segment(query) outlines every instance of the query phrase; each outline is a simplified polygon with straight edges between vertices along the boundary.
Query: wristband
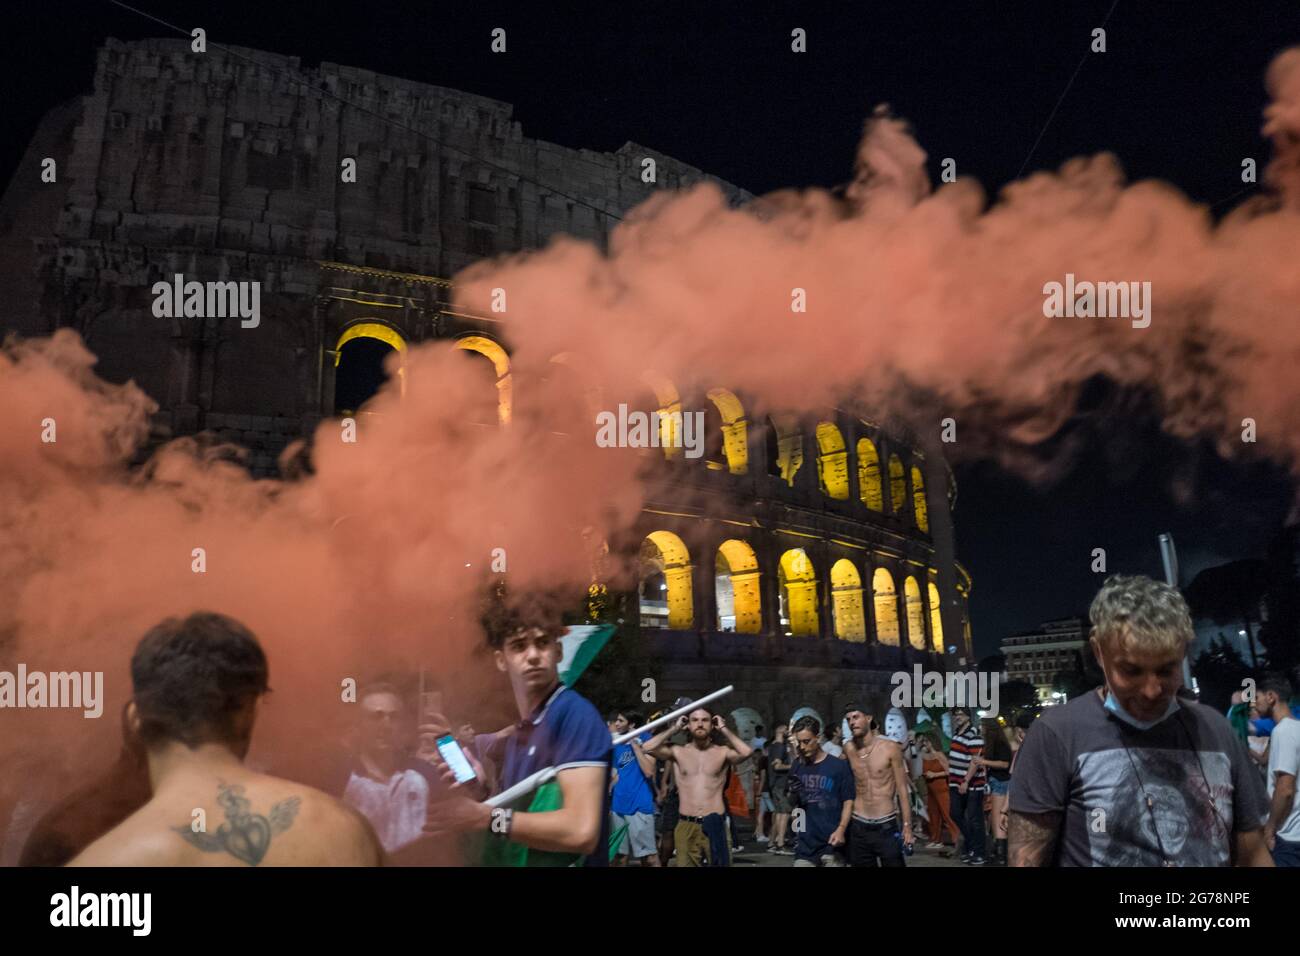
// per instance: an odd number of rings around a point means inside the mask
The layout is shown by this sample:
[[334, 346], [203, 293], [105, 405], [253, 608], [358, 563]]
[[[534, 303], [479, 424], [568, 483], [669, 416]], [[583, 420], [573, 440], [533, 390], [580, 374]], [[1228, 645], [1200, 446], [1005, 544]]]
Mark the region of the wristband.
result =
[[512, 831], [514, 809], [507, 808], [502, 810], [499, 819], [500, 823], [492, 827], [492, 833], [499, 838], [504, 840], [508, 840]]

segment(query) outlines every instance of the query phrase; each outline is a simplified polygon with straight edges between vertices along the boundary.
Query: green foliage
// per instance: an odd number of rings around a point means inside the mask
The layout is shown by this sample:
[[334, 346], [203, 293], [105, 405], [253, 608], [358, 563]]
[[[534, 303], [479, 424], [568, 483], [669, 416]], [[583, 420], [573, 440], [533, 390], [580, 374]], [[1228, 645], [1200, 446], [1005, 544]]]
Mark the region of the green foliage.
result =
[[1242, 688], [1242, 681], [1252, 673], [1237, 650], [1224, 637], [1220, 637], [1194, 660], [1192, 670], [1200, 688], [1200, 701], [1221, 712], [1226, 710], [1231, 700], [1231, 695]]

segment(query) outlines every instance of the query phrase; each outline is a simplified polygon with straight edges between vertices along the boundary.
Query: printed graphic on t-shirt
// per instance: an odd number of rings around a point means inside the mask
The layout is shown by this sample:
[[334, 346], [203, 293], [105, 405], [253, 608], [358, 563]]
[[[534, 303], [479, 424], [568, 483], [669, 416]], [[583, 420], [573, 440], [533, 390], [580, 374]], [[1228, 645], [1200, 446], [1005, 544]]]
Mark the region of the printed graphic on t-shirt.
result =
[[1091, 862], [1096, 866], [1163, 866], [1167, 860], [1182, 866], [1226, 866], [1232, 821], [1232, 782], [1229, 756], [1220, 752], [1202, 752], [1199, 756], [1191, 750], [1133, 748], [1090, 752], [1078, 757], [1077, 775], [1085, 809]]

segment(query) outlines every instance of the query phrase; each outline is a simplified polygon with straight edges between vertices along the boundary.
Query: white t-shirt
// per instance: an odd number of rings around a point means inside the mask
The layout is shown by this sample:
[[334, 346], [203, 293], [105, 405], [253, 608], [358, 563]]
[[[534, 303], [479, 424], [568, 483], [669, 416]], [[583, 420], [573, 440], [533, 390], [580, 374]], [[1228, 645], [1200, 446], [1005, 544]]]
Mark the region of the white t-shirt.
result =
[[843, 751], [842, 747], [830, 741], [824, 741], [821, 746], [822, 751], [832, 756], [843, 758]]
[[427, 780], [417, 770], [408, 769], [397, 772], [388, 782], [379, 782], [354, 772], [350, 777], [342, 800], [361, 813], [369, 820], [386, 852], [392, 853], [420, 837], [425, 824], [429, 790]]
[[[1270, 802], [1274, 794], [1276, 771], [1295, 775], [1300, 774], [1300, 720], [1285, 718], [1273, 728], [1269, 750], [1267, 785]], [[1276, 836], [1290, 842], [1300, 842], [1300, 791], [1298, 791], [1289, 814], [1277, 831]]]

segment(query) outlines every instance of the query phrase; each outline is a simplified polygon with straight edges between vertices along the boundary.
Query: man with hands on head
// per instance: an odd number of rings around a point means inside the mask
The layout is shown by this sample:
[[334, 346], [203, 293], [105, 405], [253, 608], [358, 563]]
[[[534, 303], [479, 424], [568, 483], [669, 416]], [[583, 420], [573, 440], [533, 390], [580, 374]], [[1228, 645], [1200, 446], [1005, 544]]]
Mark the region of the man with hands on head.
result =
[[[723, 717], [712, 713], [706, 706], [699, 706], [644, 744], [644, 753], [674, 765], [680, 800], [680, 818], [674, 831], [677, 865], [682, 867], [729, 866], [730, 856], [725, 821], [724, 791], [729, 767], [741, 763], [751, 755], [753, 749], [728, 728]], [[669, 737], [683, 729], [689, 735], [686, 745], [670, 744]], [[725, 742], [714, 742], [715, 735]]]

